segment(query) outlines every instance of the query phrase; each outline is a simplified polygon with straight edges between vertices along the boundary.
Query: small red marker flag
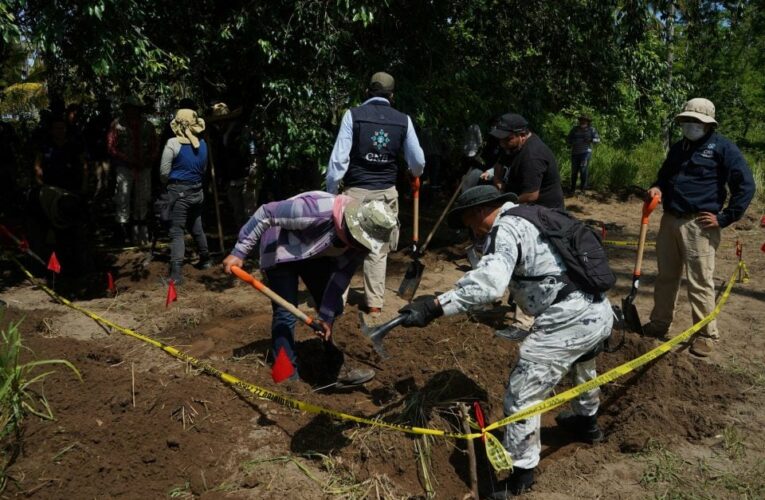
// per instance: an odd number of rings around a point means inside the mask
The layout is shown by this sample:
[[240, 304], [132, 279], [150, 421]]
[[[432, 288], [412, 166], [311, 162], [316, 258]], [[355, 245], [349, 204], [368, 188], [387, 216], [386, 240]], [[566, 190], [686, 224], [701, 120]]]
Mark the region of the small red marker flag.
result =
[[763, 243], [763, 245], [761, 247], [761, 251], [764, 252], [765, 252], [765, 243]]
[[60, 265], [54, 250], [54, 252], [52, 252], [48, 262], [47, 269], [57, 274], [61, 273], [61, 265]]
[[[483, 412], [479, 402], [474, 400], [474, 410], [476, 418], [476, 422], [482, 431], [485, 427], [485, 420]], [[482, 436], [482, 440], [484, 443], [486, 439], [485, 436]]]
[[291, 377], [295, 372], [294, 367], [287, 356], [283, 346], [279, 351], [272, 368], [272, 377], [275, 383], [279, 383]]
[[110, 294], [114, 294], [116, 291], [116, 287], [114, 281], [113, 276], [111, 272], [107, 272], [107, 290]]
[[167, 293], [166, 304], [166, 309], [170, 304], [172, 302], [173, 302], [177, 300], [177, 294], [174, 280], [170, 279], [169, 282]]
[[606, 239], [607, 231], [605, 223], [601, 223], [601, 239], [604, 240]]

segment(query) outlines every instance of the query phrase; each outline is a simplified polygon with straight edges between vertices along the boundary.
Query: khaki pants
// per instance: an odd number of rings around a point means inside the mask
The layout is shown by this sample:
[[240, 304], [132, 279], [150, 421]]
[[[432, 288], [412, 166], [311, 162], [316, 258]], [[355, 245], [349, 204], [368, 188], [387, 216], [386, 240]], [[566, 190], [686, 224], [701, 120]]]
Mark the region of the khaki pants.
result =
[[[693, 323], [697, 323], [712, 312], [715, 306], [715, 289], [714, 282], [715, 254], [720, 242], [721, 234], [720, 228], [703, 229], [695, 220], [696, 214], [680, 216], [665, 212], [661, 220], [656, 246], [658, 270], [654, 293], [654, 308], [651, 314], [651, 321], [668, 328], [673, 319], [677, 296], [684, 266], [686, 270], [687, 289], [688, 297], [691, 306]], [[700, 333], [704, 337], [719, 338], [716, 321], [712, 320]]]
[[[388, 250], [380, 253], [371, 252], [365, 257], [363, 268], [365, 294], [367, 307], [383, 308], [384, 301], [387, 257]], [[369, 190], [361, 188], [349, 188], [343, 191], [343, 194], [358, 200], [365, 201], [383, 200], [391, 209], [396, 217], [398, 217], [398, 193], [395, 187], [382, 190]], [[398, 227], [391, 234], [389, 245], [391, 250], [395, 250], [398, 242]]]

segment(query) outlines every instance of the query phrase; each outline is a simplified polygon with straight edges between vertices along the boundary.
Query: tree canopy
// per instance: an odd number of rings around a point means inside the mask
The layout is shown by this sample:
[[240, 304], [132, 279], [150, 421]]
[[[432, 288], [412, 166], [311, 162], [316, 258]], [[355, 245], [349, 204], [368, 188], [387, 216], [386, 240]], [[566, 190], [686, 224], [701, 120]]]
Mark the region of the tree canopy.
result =
[[704, 95], [715, 102], [727, 135], [735, 139], [757, 141], [765, 115], [765, 11], [762, 0], [721, 1], [563, 0], [557, 2], [505, 0], [385, 0], [376, 2], [343, 0], [199, 1], [187, 5], [159, 0], [5, 0], [0, 6], [1, 59], [3, 63], [3, 88], [24, 79], [6, 69], [21, 43], [45, 64], [43, 77], [50, 93], [118, 98], [135, 93], [151, 98], [164, 107], [179, 97], [190, 97], [204, 105], [217, 98], [246, 108], [261, 135], [269, 167], [326, 163], [341, 112], [362, 100], [366, 81], [374, 71], [386, 70], [396, 77], [396, 106], [413, 116], [417, 124], [445, 131], [447, 141], [458, 141], [468, 123], [485, 123], [490, 116], [510, 110], [526, 115], [535, 129], [542, 131], [553, 115], [572, 117], [583, 111], [595, 114], [610, 141], [627, 146], [661, 136], [685, 98]]

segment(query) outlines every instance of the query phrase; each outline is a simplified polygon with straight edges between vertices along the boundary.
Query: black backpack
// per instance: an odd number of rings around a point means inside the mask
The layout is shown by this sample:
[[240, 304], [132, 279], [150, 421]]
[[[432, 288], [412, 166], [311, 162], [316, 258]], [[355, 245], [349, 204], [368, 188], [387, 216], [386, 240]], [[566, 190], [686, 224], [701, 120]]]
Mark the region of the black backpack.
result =
[[[606, 252], [599, 234], [561, 209], [553, 209], [532, 205], [521, 205], [502, 212], [501, 216], [511, 215], [521, 217], [532, 223], [557, 251], [567, 268], [566, 275], [573, 285], [584, 292], [603, 297], [604, 293], [614, 286], [616, 278], [609, 265]], [[518, 277], [518, 279], [537, 279], [542, 277]], [[518, 262], [521, 260], [520, 244]]]

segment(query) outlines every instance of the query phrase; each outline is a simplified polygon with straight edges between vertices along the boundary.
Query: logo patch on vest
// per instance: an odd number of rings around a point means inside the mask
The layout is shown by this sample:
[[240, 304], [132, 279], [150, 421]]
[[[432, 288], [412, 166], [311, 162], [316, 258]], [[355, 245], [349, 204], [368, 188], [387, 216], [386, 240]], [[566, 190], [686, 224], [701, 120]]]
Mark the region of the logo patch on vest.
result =
[[375, 132], [371, 138], [374, 146], [379, 150], [388, 145], [390, 142], [389, 134], [384, 131], [384, 129], [380, 129], [379, 131]]

